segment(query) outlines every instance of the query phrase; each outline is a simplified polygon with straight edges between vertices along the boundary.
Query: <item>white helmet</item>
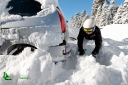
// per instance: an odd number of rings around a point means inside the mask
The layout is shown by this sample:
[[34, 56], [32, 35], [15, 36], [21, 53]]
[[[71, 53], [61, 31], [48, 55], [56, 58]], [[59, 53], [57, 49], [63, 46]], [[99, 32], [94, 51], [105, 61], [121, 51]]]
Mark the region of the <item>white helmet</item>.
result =
[[92, 28], [94, 28], [95, 24], [94, 19], [92, 18], [90, 18], [84, 21], [86, 22], [83, 23], [83, 27], [87, 29]]

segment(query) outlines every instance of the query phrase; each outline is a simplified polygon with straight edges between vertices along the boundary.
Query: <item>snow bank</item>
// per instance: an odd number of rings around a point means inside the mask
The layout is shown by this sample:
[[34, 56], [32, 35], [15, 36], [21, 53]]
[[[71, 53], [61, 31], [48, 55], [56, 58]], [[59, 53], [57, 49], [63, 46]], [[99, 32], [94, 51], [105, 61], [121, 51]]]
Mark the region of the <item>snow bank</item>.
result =
[[122, 24], [124, 25], [116, 24], [117, 25], [112, 24], [114, 25], [110, 25], [103, 27], [104, 28], [100, 31], [102, 31], [102, 34], [104, 38], [108, 38], [118, 41], [122, 41], [123, 39], [128, 38], [127, 31], [128, 24]]
[[[31, 53], [30, 48], [26, 48], [21, 54], [17, 56], [13, 56], [1, 55], [0, 58], [0, 85], [86, 85], [128, 85], [128, 55], [126, 55], [125, 51], [122, 50], [118, 53], [117, 49], [114, 48], [117, 46], [113, 45], [115, 42], [114, 40], [112, 44], [109, 43], [109, 40], [107, 44], [103, 44], [104, 48], [102, 48], [102, 49], [97, 60], [94, 59], [90, 54], [94, 46], [94, 42], [89, 42], [87, 49], [90, 49], [85, 56], [81, 57], [76, 55], [72, 52], [70, 58], [65, 62], [60, 62], [55, 65], [55, 64], [52, 60], [52, 56], [49, 52], [45, 51], [42, 51], [46, 48], [43, 48], [43, 44], [44, 44], [48, 47], [50, 43], [56, 43], [53, 41], [54, 42], [49, 41], [55, 39], [53, 37], [49, 37], [50, 34], [54, 35], [56, 34], [48, 33], [46, 32], [45, 34], [35, 33], [32, 34], [29, 38], [39, 44], [40, 49], [34, 50], [36, 51]], [[11, 80], [5, 80], [3, 77], [3, 73], [5, 72], [13, 79]], [[69, 44], [76, 46], [76, 42], [75, 41]], [[36, 39], [32, 39], [30, 38], [35, 38]]]
[[[51, 45], [55, 45], [59, 43], [60, 43], [60, 36], [51, 32], [50, 33], [46, 32], [45, 34], [39, 33], [37, 32], [32, 34], [29, 38], [29, 40], [39, 47], [41, 49], [38, 49], [33, 52], [30, 51], [30, 48], [25, 48], [23, 52], [17, 56], [5, 55], [0, 55], [0, 85], [128, 85], [128, 55], [126, 47], [128, 46], [126, 38], [128, 38], [127, 31], [127, 25], [111, 25], [103, 28], [101, 31], [104, 39], [103, 48], [98, 56], [98, 60], [96, 60], [90, 55], [92, 50], [94, 47], [94, 42], [89, 42], [88, 46], [87, 44], [87, 49], [89, 50], [86, 55], [82, 57], [78, 56], [74, 53], [74, 50], [71, 54], [71, 57], [65, 62], [60, 62], [55, 65], [55, 64], [52, 60], [52, 55], [48, 52], [45, 50]], [[3, 73], [5, 72], [13, 79], [11, 80], [5, 80], [3, 77]], [[74, 30], [69, 31], [71, 32], [73, 36], [77, 37], [78, 33], [78, 30], [74, 31]], [[68, 43], [72, 45], [72, 46], [77, 47], [77, 41], [73, 41]], [[43, 0], [37, 0], [41, 3], [45, 2], [49, 4], [51, 3], [51, 1]], [[124, 49], [119, 47], [122, 47], [123, 45]], [[57, 3], [57, 1], [54, 2]]]
[[128, 76], [127, 70], [128, 72], [127, 66], [128, 60], [128, 56], [124, 56], [120, 57], [116, 56], [113, 56], [111, 62], [112, 64], [109, 66], [100, 65], [90, 56], [86, 56], [86, 58], [79, 58], [79, 61], [77, 67], [78, 71], [77, 69], [71, 77], [71, 80], [67, 83], [70, 83], [65, 85], [71, 85], [69, 84], [74, 85], [74, 84], [79, 85], [86, 85], [84, 84], [89, 85], [127, 85], [128, 83], [127, 76], [128, 78], [127, 74]]
[[[65, 81], [69, 76], [71, 74], [72, 70], [67, 70], [63, 68], [63, 63], [57, 63], [56, 66], [54, 62], [52, 62], [51, 55], [47, 52], [42, 52], [42, 50], [37, 50], [33, 53], [31, 53], [30, 48], [26, 48], [20, 55], [16, 56], [0, 56], [0, 65], [1, 63], [0, 70], [0, 85], [55, 85], [56, 83]], [[13, 79], [11, 80], [5, 80], [3, 77], [3, 73], [5, 72]], [[27, 77], [27, 79], [23, 79], [22, 76]]]
[[[128, 52], [127, 45], [128, 47], [127, 40], [128, 37], [127, 32], [127, 27], [128, 25], [124, 24], [126, 25], [111, 25], [104, 27], [101, 30], [101, 31], [103, 38], [103, 45], [102, 49], [99, 54], [98, 57], [98, 59], [96, 60], [90, 56], [78, 57], [76, 68], [73, 73], [70, 79], [65, 81], [65, 82], [57, 84], [58, 85], [86, 85], [84, 84], [89, 85], [127, 85], [128, 83], [128, 79], [127, 81], [128, 75], [128, 66], [127, 68], [128, 61], [128, 57], [127, 50]], [[89, 51], [88, 50], [87, 55], [89, 55], [93, 49], [94, 47], [94, 42], [89, 42], [86, 47]], [[77, 36], [75, 35], [73, 33], [75, 32], [71, 31], [75, 29], [74, 28], [69, 28], [71, 29], [70, 32], [73, 32], [72, 35], [73, 36]], [[74, 43], [77, 44], [77, 42]]]
[[49, 46], [53, 46], [58, 45], [62, 42], [61, 34], [59, 33], [55, 33], [50, 31], [50, 32], [45, 31], [47, 32], [43, 33], [37, 32], [32, 33], [29, 37], [29, 41], [33, 43], [35, 45], [36, 45], [37, 48], [47, 50]]
[[2, 23], [5, 23], [13, 21], [21, 20], [23, 18], [21, 16], [17, 15], [7, 15], [6, 13], [2, 13], [0, 17], [2, 17], [0, 19]]
[[69, 36], [77, 39], [77, 37], [79, 33], [79, 29], [77, 28], [69, 28]]
[[[1, 65], [6, 64], [2, 67], [4, 67], [4, 69], [0, 70], [0, 73], [6, 72], [11, 76], [12, 80], [4, 80], [2, 77], [3, 75], [0, 76], [1, 79], [0, 82], [1, 85], [41, 85], [86, 85], [127, 85], [128, 83], [127, 79], [128, 77], [128, 71], [127, 67], [128, 61], [128, 56], [121, 56], [119, 57], [115, 56], [114, 55], [111, 62], [113, 63], [109, 66], [101, 65], [95, 61], [95, 59], [91, 56], [79, 57], [77, 61], [76, 67], [75, 69], [67, 68], [69, 64], [66, 67], [66, 63], [61, 63], [61, 62], [55, 65], [52, 61], [51, 59], [51, 55], [50, 54], [46, 52], [42, 52], [39, 50], [37, 50], [33, 53], [31, 53], [29, 48], [27, 48], [18, 56], [9, 56], [5, 57], [1, 56], [0, 58], [5, 60], [4, 61]], [[22, 76], [25, 76], [29, 78], [27, 79], [21, 79]], [[73, 62], [71, 61], [70, 61], [71, 63]]]
[[[0, 62], [2, 63], [1, 65], [5, 64], [6, 67], [1, 70], [0, 71], [1, 75], [0, 76], [0, 85], [24, 85], [22, 84], [27, 85], [41, 85], [37, 83], [39, 83], [43, 80], [44, 80], [43, 84], [44, 82], [45, 84], [45, 79], [50, 79], [48, 78], [50, 77], [46, 77], [44, 76], [49, 76], [51, 72], [51, 68], [54, 64], [51, 59], [49, 53], [39, 53], [42, 51], [36, 51], [35, 53], [31, 53], [29, 48], [26, 48], [23, 52], [23, 53], [18, 56], [4, 56], [4, 61]], [[13, 79], [9, 81], [3, 79], [2, 76], [3, 78], [3, 72], [5, 72]], [[28, 78], [29, 79], [23, 79], [20, 77], [24, 76]], [[1, 56], [0, 56], [1, 58], [3, 57]], [[41, 78], [45, 78], [43, 79]], [[7, 63], [4, 63], [5, 62]]]
[[[102, 28], [101, 31], [103, 38], [107, 38], [112, 39], [117, 41], [121, 41], [126, 38], [128, 38], [127, 31], [128, 24], [122, 24], [124, 25], [116, 24], [111, 24], [113, 25], [108, 25], [104, 27], [100, 27]], [[69, 32], [70, 32], [69, 36], [72, 37], [77, 38], [78, 32], [79, 34], [79, 29], [77, 28], [69, 28]]]
[[45, 16], [49, 14], [54, 12], [56, 8], [54, 7], [60, 6], [58, 4], [58, 0], [35, 0], [41, 3], [42, 5], [41, 4], [41, 9], [44, 9], [42, 11], [38, 12], [36, 16]]

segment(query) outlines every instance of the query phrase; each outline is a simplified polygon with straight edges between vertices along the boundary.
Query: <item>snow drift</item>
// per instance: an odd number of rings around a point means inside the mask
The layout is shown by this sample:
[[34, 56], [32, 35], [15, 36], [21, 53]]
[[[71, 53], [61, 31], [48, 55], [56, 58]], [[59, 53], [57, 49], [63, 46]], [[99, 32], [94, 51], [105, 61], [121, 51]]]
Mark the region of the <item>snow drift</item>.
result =
[[[93, 49], [94, 45], [94, 41], [90, 41], [87, 45], [88, 50], [86, 55], [82, 57], [75, 55], [76, 41], [71, 41], [67, 42], [71, 45], [72, 50], [71, 57], [65, 62], [60, 62], [56, 64], [52, 61], [52, 55], [46, 51], [42, 51], [43, 47], [40, 49], [36, 50], [32, 53], [30, 50], [30, 48], [26, 48], [21, 54], [17, 56], [1, 55], [0, 58], [0, 85], [86, 85], [127, 85], [128, 83], [128, 79], [127, 81], [128, 75], [128, 55], [126, 50], [128, 50], [128, 49], [121, 49], [121, 46], [127, 46], [127, 36], [123, 36], [125, 41], [116, 41], [110, 38], [110, 37], [106, 39], [104, 37], [103, 43], [103, 47], [96, 61], [90, 54]], [[13, 79], [11, 80], [5, 80], [3, 77], [3, 73], [5, 72]], [[112, 30], [110, 30], [111, 28], [104, 27], [101, 31], [102, 32], [106, 29], [110, 34]], [[119, 25], [112, 25], [113, 29], [116, 28], [118, 29]], [[47, 38], [43, 38], [46, 44], [44, 44], [48, 46], [47, 42], [49, 42], [49, 40], [45, 40]], [[24, 76], [28, 78], [27, 79], [23, 79], [20, 77]], [[42, 46], [42, 44], [40, 41], [37, 45]], [[107, 35], [102, 33], [103, 37]], [[43, 35], [46, 37], [47, 33]], [[128, 31], [124, 28], [120, 30], [124, 29], [126, 31]], [[33, 37], [29, 37], [33, 39], [34, 35]], [[118, 45], [113, 45], [115, 44], [120, 44]], [[41, 36], [43, 36], [42, 33]], [[39, 33], [38, 36], [40, 35]]]
[[[121, 25], [112, 25], [106, 26], [101, 29], [101, 31], [103, 38], [103, 45], [101, 50], [96, 61], [91, 55], [91, 51], [93, 50], [94, 46], [94, 42], [92, 41], [89, 42], [86, 47], [88, 50], [87, 49], [87, 54], [85, 56], [81, 57], [75, 54], [76, 49], [77, 45], [77, 41], [75, 39], [74, 41], [70, 40], [67, 42], [71, 45], [71, 49], [72, 49], [71, 55], [66, 62], [58, 62], [56, 65], [52, 60], [52, 56], [47, 50], [50, 44], [55, 45], [55, 44], [60, 42], [59, 39], [60, 39], [58, 34], [48, 33], [43, 34], [39, 33], [33, 33], [29, 38], [29, 40], [35, 43], [40, 49], [38, 49], [33, 52], [30, 51], [30, 48], [25, 48], [22, 53], [16, 56], [6, 55], [0, 55], [0, 85], [128, 85], [128, 42], [127, 29], [126, 29], [128, 26], [123, 24]], [[3, 5], [8, 4], [6, 3], [10, 0], [6, 0], [4, 1], [0, 0], [0, 6], [2, 6], [1, 11], [0, 9], [0, 14], [2, 14], [1, 18], [5, 18], [7, 16], [1, 13], [6, 13], [5, 7]], [[70, 30], [70, 36], [74, 37], [76, 38], [78, 34], [78, 28], [69, 28]], [[47, 4], [51, 5], [52, 2], [49, 0], [35, 0], [42, 4], [42, 8]], [[20, 16], [14, 16], [10, 18], [9, 19], [10, 16], [8, 15], [5, 22], [9, 20], [17, 20], [21, 19]], [[4, 72], [5, 72], [10, 76], [12, 80], [5, 80], [3, 77]], [[54, 3], [58, 4], [57, 0], [54, 0]], [[52, 37], [57, 36], [59, 37], [54, 38]], [[51, 37], [50, 38], [51, 35], [55, 35]], [[2, 43], [2, 39], [0, 43]]]

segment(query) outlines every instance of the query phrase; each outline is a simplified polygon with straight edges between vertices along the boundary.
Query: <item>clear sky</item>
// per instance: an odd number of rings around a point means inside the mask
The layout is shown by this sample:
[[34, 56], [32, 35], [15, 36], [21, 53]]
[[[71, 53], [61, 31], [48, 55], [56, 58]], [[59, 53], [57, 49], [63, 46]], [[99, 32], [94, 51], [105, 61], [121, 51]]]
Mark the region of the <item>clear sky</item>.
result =
[[[87, 14], [91, 15], [92, 6], [93, 0], [58, 0], [60, 6], [67, 20], [70, 20], [70, 17], [73, 15], [75, 15], [75, 13], [80, 12], [82, 12], [82, 10], [86, 10]], [[124, 1], [125, 0], [115, 0], [115, 4], [118, 5], [122, 4]]]

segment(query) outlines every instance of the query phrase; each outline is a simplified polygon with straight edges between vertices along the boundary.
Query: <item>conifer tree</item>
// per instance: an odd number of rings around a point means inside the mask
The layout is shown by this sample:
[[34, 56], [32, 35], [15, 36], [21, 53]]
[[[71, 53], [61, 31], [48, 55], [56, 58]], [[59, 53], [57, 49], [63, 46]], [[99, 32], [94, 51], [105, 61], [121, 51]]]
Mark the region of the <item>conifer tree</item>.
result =
[[105, 1], [102, 7], [102, 12], [100, 18], [100, 26], [104, 26], [108, 24], [108, 19], [107, 21], [108, 17], [108, 5], [107, 0], [105, 0]]

